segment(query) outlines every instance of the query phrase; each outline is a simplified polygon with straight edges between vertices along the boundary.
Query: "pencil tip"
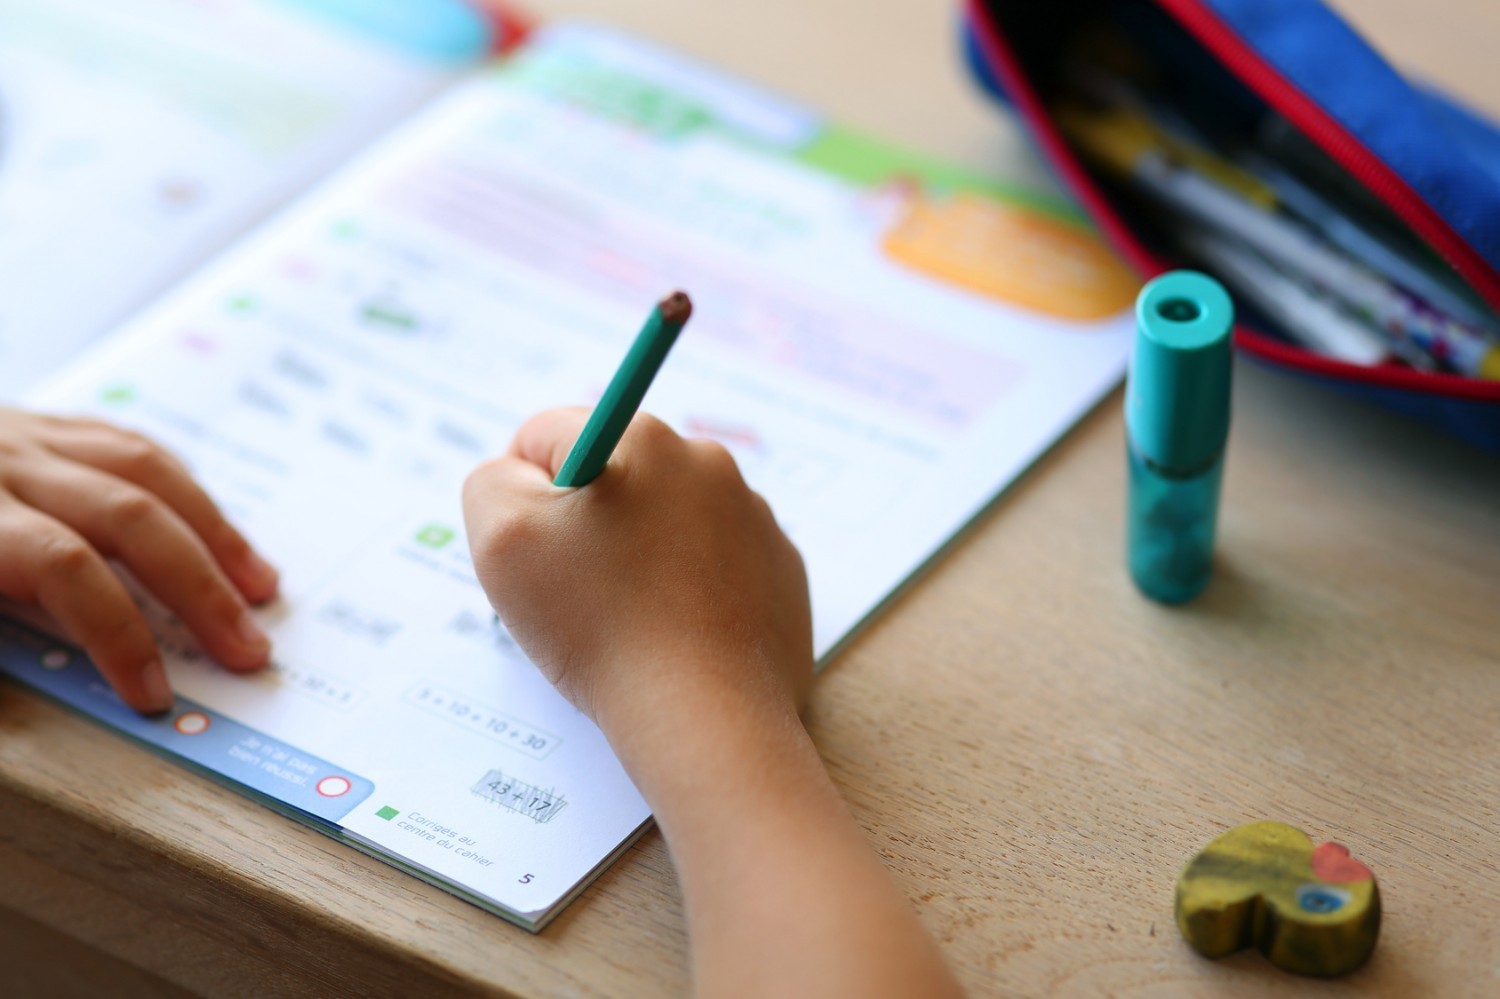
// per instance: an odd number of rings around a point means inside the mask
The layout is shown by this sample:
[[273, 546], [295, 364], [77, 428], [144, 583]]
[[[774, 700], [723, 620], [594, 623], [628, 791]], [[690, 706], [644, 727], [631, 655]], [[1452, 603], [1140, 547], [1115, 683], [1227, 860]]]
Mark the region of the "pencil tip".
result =
[[681, 291], [675, 291], [659, 302], [658, 307], [664, 320], [679, 325], [683, 324], [690, 318], [692, 311], [692, 304], [687, 294]]

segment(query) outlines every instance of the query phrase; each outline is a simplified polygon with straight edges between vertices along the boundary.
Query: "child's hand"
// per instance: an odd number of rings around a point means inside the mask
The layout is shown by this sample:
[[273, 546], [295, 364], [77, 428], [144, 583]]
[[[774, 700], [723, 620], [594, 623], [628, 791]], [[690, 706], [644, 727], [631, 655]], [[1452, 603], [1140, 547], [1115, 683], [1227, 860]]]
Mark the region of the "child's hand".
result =
[[551, 483], [587, 418], [584, 409], [558, 409], [537, 415], [520, 429], [508, 453], [481, 466], [469, 478], [464, 491], [466, 522], [478, 577], [513, 636], [563, 694], [604, 728], [631, 727], [659, 708], [669, 710], [684, 690], [797, 710], [812, 677], [811, 628], [806, 577], [799, 554], [778, 527], [766, 502], [746, 486], [732, 458], [718, 443], [683, 439], [661, 422], [643, 413], [634, 420], [605, 470], [580, 490], [556, 488]]
[[[834, 787], [795, 711], [809, 687], [812, 661], [808, 588], [802, 562], [762, 499], [746, 486], [730, 456], [717, 444], [682, 439], [655, 418], [637, 416], [601, 476], [581, 489], [557, 489], [551, 483], [587, 418], [582, 410], [554, 410], [535, 417], [520, 430], [508, 454], [475, 470], [464, 489], [466, 519], [478, 577], [517, 641], [558, 688], [596, 721], [657, 818], [678, 871], [688, 913], [696, 986], [703, 995], [953, 996], [960, 993], [939, 952], [892, 884]], [[796, 913], [796, 932], [787, 932], [787, 913]]]
[[166, 711], [173, 702], [157, 646], [140, 612], [105, 559], [116, 559], [184, 622], [212, 657], [233, 670], [250, 670], [266, 664], [270, 643], [249, 615], [247, 603], [272, 599], [277, 589], [277, 573], [255, 553], [178, 461], [144, 437], [97, 421], [43, 416], [0, 407], [0, 595], [42, 607], [84, 648], [126, 704], [142, 712]]

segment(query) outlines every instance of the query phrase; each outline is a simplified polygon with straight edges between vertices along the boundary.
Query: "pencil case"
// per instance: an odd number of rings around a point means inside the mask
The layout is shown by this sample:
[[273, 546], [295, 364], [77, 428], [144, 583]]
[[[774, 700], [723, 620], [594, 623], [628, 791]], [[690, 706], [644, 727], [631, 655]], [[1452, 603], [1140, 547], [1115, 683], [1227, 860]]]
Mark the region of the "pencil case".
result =
[[[1119, 251], [1146, 276], [1187, 264], [1215, 273], [1192, 249], [1215, 250], [1212, 227], [1162, 223], [1167, 214], [1123, 180], [1109, 158], [1130, 131], [1117, 129], [1100, 150], [1099, 115], [1136, 115], [1132, 108], [1149, 108], [1154, 136], [1165, 134], [1170, 148], [1179, 125], [1216, 143], [1215, 162], [1237, 164], [1235, 152], [1280, 174], [1292, 190], [1310, 188], [1317, 207], [1294, 220], [1297, 238], [1317, 249], [1353, 247], [1373, 255], [1392, 250], [1419, 273], [1410, 283], [1376, 284], [1382, 309], [1386, 291], [1397, 294], [1402, 323], [1416, 316], [1402, 334], [1360, 303], [1363, 327], [1391, 340], [1390, 357], [1358, 364], [1311, 348], [1289, 335], [1289, 322], [1319, 334], [1345, 323], [1344, 303], [1328, 304], [1354, 287], [1314, 270], [1300, 276], [1308, 307], [1291, 311], [1276, 295], [1242, 310], [1234, 341], [1241, 354], [1418, 417], [1486, 450], [1500, 452], [1500, 352], [1482, 340], [1431, 338], [1430, 313], [1448, 330], [1500, 327], [1500, 130], [1440, 93], [1418, 87], [1400, 75], [1341, 19], [1315, 0], [1082, 0], [1042, 5], [1019, 0], [967, 0], [964, 41], [971, 71], [988, 92], [1013, 108], [1052, 168]], [[1218, 184], [1191, 176], [1186, 180], [1221, 194], [1237, 177]], [[1404, 350], [1416, 344], [1425, 361], [1414, 366]], [[1360, 281], [1377, 259], [1359, 257]], [[1147, 80], [1147, 97], [1133, 87], [1136, 80]], [[1330, 314], [1322, 328], [1307, 318]], [[1170, 155], [1151, 160], [1182, 165]], [[1431, 284], [1411, 292], [1418, 278]]]

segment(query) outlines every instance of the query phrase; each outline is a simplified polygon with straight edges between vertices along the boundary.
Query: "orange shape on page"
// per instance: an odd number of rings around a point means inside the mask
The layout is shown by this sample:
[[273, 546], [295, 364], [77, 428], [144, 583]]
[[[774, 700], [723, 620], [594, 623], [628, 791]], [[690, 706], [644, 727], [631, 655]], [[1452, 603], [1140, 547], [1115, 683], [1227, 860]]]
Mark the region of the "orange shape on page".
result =
[[1130, 307], [1139, 289], [1140, 279], [1091, 231], [1027, 208], [972, 194], [957, 194], [940, 200], [920, 195], [910, 200], [906, 216], [886, 235], [882, 247], [891, 259], [964, 289], [1064, 319], [1087, 321], [1103, 319]]

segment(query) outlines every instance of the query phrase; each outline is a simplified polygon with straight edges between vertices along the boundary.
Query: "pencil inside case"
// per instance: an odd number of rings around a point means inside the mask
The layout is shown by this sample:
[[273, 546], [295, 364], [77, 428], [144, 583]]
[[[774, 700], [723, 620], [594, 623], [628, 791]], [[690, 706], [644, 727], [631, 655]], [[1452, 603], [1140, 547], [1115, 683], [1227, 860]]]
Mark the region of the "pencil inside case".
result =
[[1217, 274], [1235, 291], [1242, 313], [1235, 344], [1247, 356], [1425, 419], [1480, 447], [1500, 453], [1500, 181], [1500, 132], [1443, 97], [1410, 85], [1345, 24], [1319, 3], [1254, 0], [1088, 0], [1042, 5], [1016, 0], [969, 0], [966, 33], [971, 69], [988, 90], [1014, 108], [1055, 170], [1121, 253], [1147, 276], [1186, 264]]

